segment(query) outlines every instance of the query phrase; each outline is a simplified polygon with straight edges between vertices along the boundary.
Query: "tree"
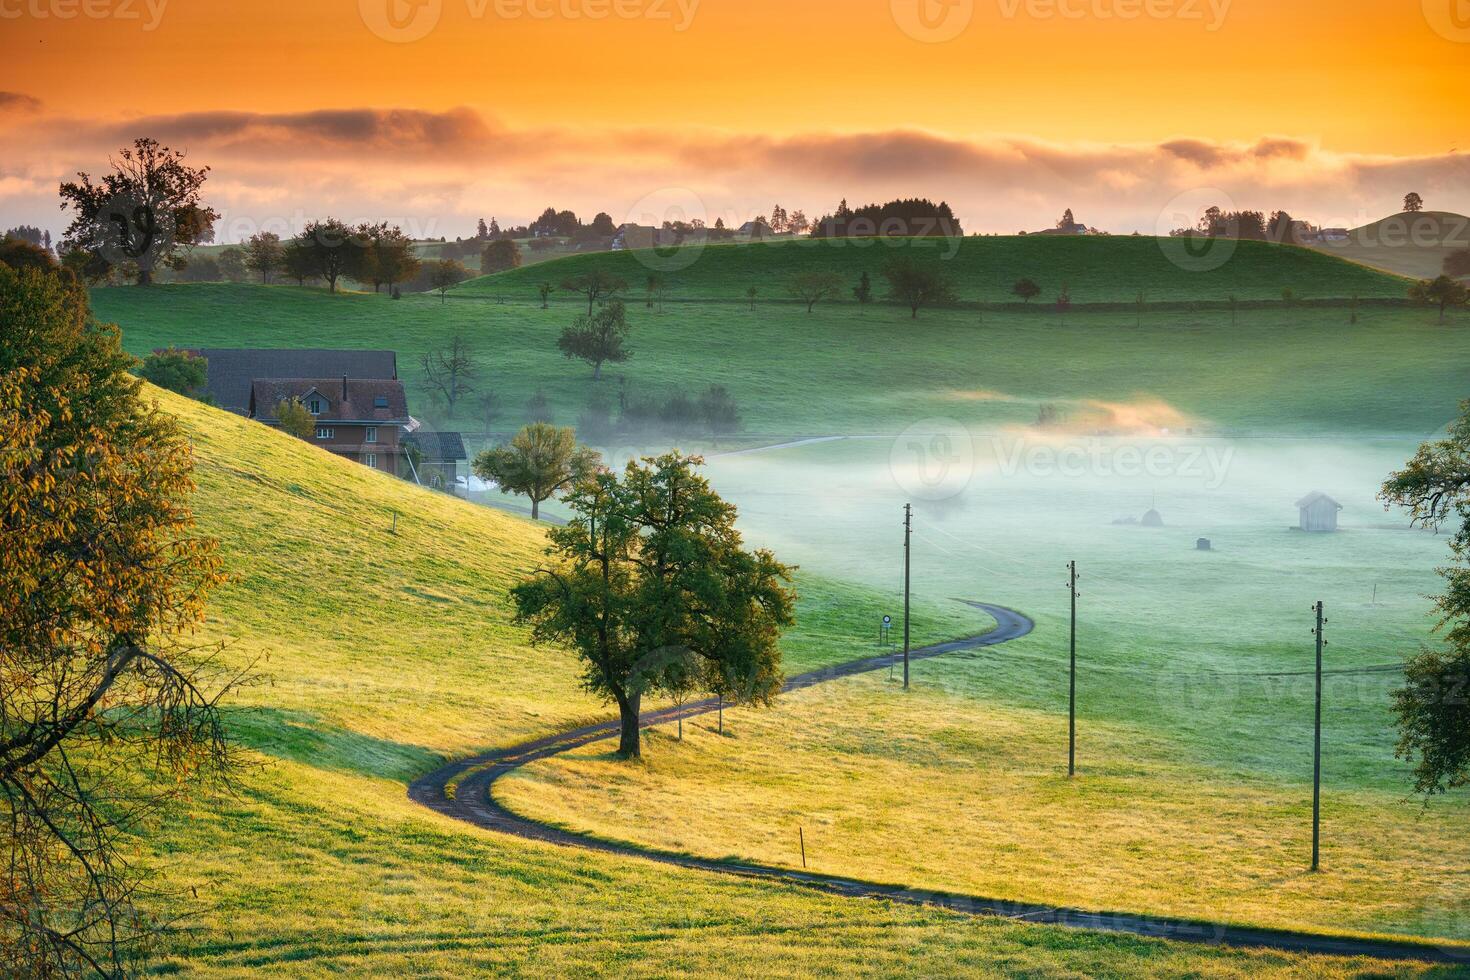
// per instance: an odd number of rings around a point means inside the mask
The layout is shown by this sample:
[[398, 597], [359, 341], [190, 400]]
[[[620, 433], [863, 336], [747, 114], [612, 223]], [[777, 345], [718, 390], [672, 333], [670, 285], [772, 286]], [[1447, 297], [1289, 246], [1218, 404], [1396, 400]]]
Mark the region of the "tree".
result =
[[754, 286], [749, 286], [746, 291], [746, 296], [749, 306], [750, 311], [754, 312], [755, 301], [758, 295], [758, 289]]
[[456, 333], [450, 339], [448, 346], [426, 352], [421, 356], [421, 365], [428, 385], [446, 405], [446, 415], [453, 417], [458, 399], [473, 391], [478, 372], [472, 351], [462, 335]]
[[364, 240], [364, 250], [360, 272], [364, 280], [371, 282], [376, 293], [382, 285], [388, 285], [391, 294], [394, 285], [414, 279], [422, 264], [414, 252], [412, 239], [396, 226], [390, 226], [385, 222], [377, 224], [365, 224], [358, 227], [359, 236]]
[[537, 389], [525, 404], [525, 418], [528, 423], [550, 423], [553, 418], [549, 403], [544, 391]]
[[1443, 644], [1439, 649], [1426, 649], [1405, 664], [1405, 686], [1393, 693], [1393, 705], [1399, 728], [1398, 756], [1414, 763], [1414, 789], [1432, 795], [1470, 783], [1470, 700], [1465, 697], [1466, 678], [1470, 676], [1470, 402], [1461, 403], [1461, 417], [1448, 428], [1448, 438], [1422, 445], [1403, 470], [1392, 473], [1381, 489], [1380, 499], [1407, 508], [1413, 523], [1437, 530], [1447, 523], [1459, 522], [1449, 544], [1454, 564], [1441, 570], [1447, 590], [1434, 601], [1440, 617], [1435, 630], [1442, 634]]
[[482, 479], [495, 482], [502, 493], [524, 494], [530, 498], [532, 505], [531, 519], [538, 520], [540, 503], [551, 498], [592, 473], [600, 464], [600, 456], [594, 451], [576, 443], [574, 430], [568, 427], [557, 427], [545, 422], [533, 422], [520, 430], [507, 445], [482, 451], [473, 462], [474, 473]]
[[1072, 209], [1067, 208], [1057, 223], [1055, 228], [1071, 231], [1076, 225], [1074, 215]]
[[630, 329], [626, 321], [624, 303], [615, 299], [593, 314], [577, 316], [573, 323], [564, 329], [558, 339], [557, 346], [567, 358], [579, 358], [594, 366], [593, 381], [599, 380], [603, 362], [620, 363], [629, 359], [632, 354], [624, 345]]
[[592, 315], [596, 303], [610, 299], [628, 287], [626, 281], [600, 268], [594, 268], [587, 272], [566, 277], [560, 282], [560, 288], [586, 296], [588, 301], [588, 316]]
[[232, 282], [240, 282], [246, 278], [247, 270], [243, 252], [237, 248], [225, 248], [220, 251], [216, 257], [219, 272], [222, 279]]
[[610, 215], [604, 212], [599, 212], [594, 218], [589, 227], [594, 234], [601, 237], [610, 237], [615, 234], [617, 229]]
[[275, 409], [276, 417], [281, 430], [301, 440], [312, 440], [316, 426], [316, 419], [298, 398], [289, 398], [278, 403]]
[[307, 280], [318, 280], [316, 262], [312, 250], [301, 244], [299, 240], [293, 239], [283, 247], [282, 270], [288, 277], [297, 281], [299, 286], [304, 286]]
[[916, 318], [921, 307], [955, 302], [956, 295], [948, 279], [934, 269], [922, 265], [907, 257], [895, 257], [884, 266], [883, 273], [889, 284], [891, 298], [906, 305], [911, 311], [911, 318]]
[[488, 434], [497, 420], [503, 415], [499, 397], [492, 391], [486, 391], [480, 395], [476, 402], [476, 418], [483, 426], [484, 431]]
[[842, 289], [843, 281], [840, 275], [833, 271], [813, 270], [794, 274], [787, 281], [788, 292], [806, 305], [806, 310], [809, 314], [817, 301], [835, 295]]
[[853, 289], [853, 293], [859, 304], [864, 306], [870, 304], [873, 299], [871, 281], [868, 271], [864, 270], [860, 275], [858, 283]]
[[1267, 236], [1268, 240], [1287, 245], [1298, 245], [1296, 234], [1295, 223], [1290, 214], [1284, 211], [1272, 212], [1267, 229]]
[[263, 231], [249, 237], [245, 246], [245, 263], [248, 269], [260, 274], [262, 283], [269, 283], [275, 272], [282, 271], [285, 260], [285, 250], [277, 233]]
[[305, 275], [297, 278], [300, 283], [306, 278], [319, 278], [327, 282], [330, 291], [335, 292], [338, 280], [345, 276], [354, 278], [363, 271], [367, 240], [354, 229], [337, 219], [329, 217], [324, 220], [309, 222], [293, 240], [288, 250], [288, 259]]
[[140, 820], [194, 794], [203, 776], [227, 780], [237, 764], [219, 706], [232, 687], [218, 678], [209, 653], [192, 645], [190, 635], [202, 623], [209, 595], [223, 578], [216, 542], [197, 535], [191, 510], [193, 456], [175, 419], [154, 406], [133, 377], [116, 328], [92, 321], [84, 287], [56, 272], [0, 268], [0, 318], [6, 337], [0, 348], [0, 559], [0, 845], [6, 851], [0, 907], [0, 975], [29, 977], [130, 975], [164, 928], [139, 901], [146, 878], [133, 864]]
[[673, 453], [629, 463], [622, 477], [606, 469], [577, 482], [566, 499], [574, 514], [566, 526], [550, 530], [546, 567], [511, 590], [519, 622], [531, 627], [532, 643], [571, 647], [583, 661], [586, 687], [619, 705], [620, 721], [619, 756], [639, 758], [641, 703], [644, 694], [675, 693], [692, 670], [705, 678], [706, 686], [739, 692], [740, 701], [768, 705], [781, 687], [779, 635], [794, 622], [794, 595], [789, 586], [792, 571], [766, 550], [747, 552], [735, 527], [736, 509], [719, 497], [695, 470], [701, 459]]
[[489, 228], [484, 219], [480, 218], [477, 223], [477, 239], [482, 240], [486, 240], [490, 238], [490, 233]]
[[210, 168], [191, 168], [184, 163], [184, 155], [148, 138], [139, 138], [108, 161], [112, 171], [95, 184], [86, 172], [78, 173], [79, 180], [61, 183], [59, 190], [63, 208], [70, 207], [74, 216], [63, 237], [63, 247], [85, 249], [114, 265], [135, 264], [138, 285], [151, 284], [155, 271], [183, 245], [190, 245], [213, 238], [212, 226], [220, 215], [200, 200], [200, 192]]
[[1423, 200], [1420, 194], [1416, 192], [1411, 192], [1405, 196], [1403, 204], [1403, 211], [1411, 213], [1416, 213], [1422, 211], [1424, 204]]
[[1447, 307], [1465, 305], [1470, 298], [1470, 289], [1446, 275], [1442, 275], [1431, 281], [1423, 281], [1416, 283], [1409, 288], [1408, 294], [1411, 301], [1427, 305], [1437, 305], [1439, 310], [1439, 322], [1444, 323]]
[[520, 252], [514, 241], [507, 239], [498, 239], [488, 243], [482, 251], [480, 259], [480, 270], [482, 274], [491, 274], [510, 270], [519, 267], [521, 263]]
[[170, 347], [166, 350], [154, 352], [145, 358], [138, 375], [156, 386], [190, 397], [197, 398], [207, 382], [207, 359], [193, 352]]
[[792, 212], [789, 219], [788, 226], [789, 230], [796, 234], [804, 234], [810, 229], [811, 225], [809, 220], [802, 210], [799, 209]]
[[1446, 256], [1443, 262], [1443, 275], [1455, 278], [1463, 278], [1470, 277], [1470, 248], [1453, 252]]
[[51, 271], [57, 269], [57, 263], [48, 249], [21, 238], [9, 236], [0, 241], [0, 262], [17, 271], [26, 268], [36, 269], [42, 271]]
[[447, 259], [442, 259], [430, 263], [428, 268], [429, 276], [429, 282], [432, 288], [438, 291], [441, 297], [441, 303], [446, 302], [448, 289], [471, 277], [469, 271], [460, 263]]
[[218, 261], [215, 257], [205, 254], [200, 254], [185, 262], [181, 261], [176, 268], [180, 280], [187, 282], [215, 282], [221, 280], [222, 276]]
[[1011, 292], [1022, 299], [1027, 304], [1042, 292], [1041, 287], [1030, 278], [1022, 278], [1013, 285]]
[[549, 295], [553, 292], [554, 288], [550, 283], [543, 282], [538, 288], [538, 292], [541, 302], [541, 309], [548, 309], [548, 303]]
[[699, 415], [709, 432], [713, 443], [717, 444], [719, 438], [739, 431], [741, 420], [737, 404], [723, 385], [712, 384], [700, 395], [697, 405]]

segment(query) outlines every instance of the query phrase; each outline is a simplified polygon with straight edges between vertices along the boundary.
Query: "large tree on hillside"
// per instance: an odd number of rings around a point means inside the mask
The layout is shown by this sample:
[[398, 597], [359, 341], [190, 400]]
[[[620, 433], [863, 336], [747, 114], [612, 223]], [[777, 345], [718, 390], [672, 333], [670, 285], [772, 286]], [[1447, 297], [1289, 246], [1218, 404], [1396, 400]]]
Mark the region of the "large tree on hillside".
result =
[[262, 283], [269, 283], [272, 276], [281, 271], [285, 260], [285, 249], [278, 234], [266, 231], [262, 231], [250, 237], [245, 244], [245, 263], [247, 268], [260, 274]]
[[883, 274], [888, 281], [890, 298], [902, 303], [911, 310], [911, 318], [916, 318], [920, 307], [942, 305], [955, 302], [957, 298], [949, 279], [936, 269], [906, 257], [894, 257], [883, 267]]
[[391, 290], [394, 285], [410, 280], [419, 272], [420, 262], [413, 250], [413, 242], [399, 227], [383, 222], [378, 224], [367, 223], [359, 226], [358, 233], [364, 244], [360, 279], [372, 284], [376, 293], [384, 284]]
[[548, 564], [536, 576], [512, 589], [518, 621], [531, 626], [533, 642], [570, 646], [583, 660], [586, 687], [619, 705], [620, 722], [619, 754], [627, 759], [639, 757], [642, 696], [680, 692], [697, 675], [707, 689], [732, 692], [744, 703], [767, 704], [781, 688], [779, 634], [793, 623], [795, 596], [789, 587], [791, 571], [766, 550], [746, 551], [735, 525], [736, 509], [719, 497], [696, 471], [700, 459], [672, 453], [629, 463], [622, 477], [606, 469], [578, 482], [566, 498], [574, 514], [566, 526], [549, 531]]
[[482, 274], [491, 274], [510, 270], [519, 267], [521, 260], [519, 249], [515, 242], [508, 239], [497, 239], [488, 243], [483, 249], [480, 259], [480, 270]]
[[522, 428], [508, 444], [482, 451], [472, 463], [473, 471], [482, 479], [495, 482], [502, 493], [526, 494], [532, 502], [532, 520], [539, 519], [539, 505], [595, 471], [600, 464], [600, 457], [594, 450], [577, 444], [574, 430], [568, 427], [556, 427], [544, 421], [536, 421]]
[[431, 262], [428, 267], [428, 280], [431, 287], [439, 293], [442, 303], [447, 302], [447, 291], [454, 286], [470, 278], [471, 274], [467, 268], [460, 263], [449, 259], [442, 259]]
[[630, 330], [627, 323], [624, 303], [614, 300], [595, 312], [577, 316], [572, 324], [564, 328], [556, 344], [566, 357], [582, 359], [594, 367], [593, 380], [600, 380], [601, 367], [605, 362], [620, 363], [629, 359], [633, 353], [624, 346]]
[[179, 248], [212, 239], [217, 213], [199, 198], [210, 168], [193, 168], [184, 163], [184, 154], [148, 138], [139, 138], [108, 161], [112, 170], [96, 184], [86, 172], [78, 173], [78, 180], [61, 183], [59, 190], [63, 209], [70, 208], [74, 216], [63, 237], [63, 249], [82, 249], [117, 267], [128, 263], [136, 267], [138, 285], [150, 285], [157, 269], [171, 259]]
[[841, 275], [829, 270], [812, 270], [794, 274], [788, 280], [787, 287], [790, 294], [805, 304], [807, 313], [812, 312], [814, 305], [819, 301], [836, 295], [842, 290], [844, 283]]
[[133, 864], [142, 822], [168, 802], [195, 793], [201, 776], [226, 777], [235, 764], [218, 703], [229, 682], [218, 683], [208, 655], [190, 647], [189, 636], [202, 620], [207, 597], [221, 577], [215, 542], [197, 535], [190, 509], [192, 454], [178, 423], [144, 399], [115, 329], [92, 322], [84, 288], [58, 273], [0, 268], [0, 447], [0, 719], [0, 847], [6, 852], [0, 883], [0, 976], [130, 975], [162, 926], [139, 901], [147, 879]]
[[1414, 523], [1434, 529], [1457, 525], [1449, 544], [1454, 564], [1439, 571], [1446, 581], [1446, 591], [1435, 600], [1440, 617], [1437, 629], [1444, 641], [1440, 647], [1423, 651], [1406, 663], [1406, 686], [1393, 694], [1399, 729], [1398, 755], [1414, 763], [1415, 791], [1433, 795], [1470, 783], [1470, 699], [1465, 694], [1470, 671], [1470, 400], [1462, 402], [1460, 418], [1449, 427], [1447, 439], [1422, 445], [1403, 470], [1391, 474], [1379, 494], [1386, 503], [1407, 507]]
[[588, 301], [588, 316], [592, 314], [597, 303], [606, 301], [628, 288], [625, 280], [600, 268], [594, 268], [587, 272], [563, 278], [559, 284], [561, 289], [584, 295]]
[[1422, 211], [1424, 204], [1422, 197], [1418, 192], [1411, 192], [1405, 196], [1403, 206], [1404, 212], [1415, 213]]

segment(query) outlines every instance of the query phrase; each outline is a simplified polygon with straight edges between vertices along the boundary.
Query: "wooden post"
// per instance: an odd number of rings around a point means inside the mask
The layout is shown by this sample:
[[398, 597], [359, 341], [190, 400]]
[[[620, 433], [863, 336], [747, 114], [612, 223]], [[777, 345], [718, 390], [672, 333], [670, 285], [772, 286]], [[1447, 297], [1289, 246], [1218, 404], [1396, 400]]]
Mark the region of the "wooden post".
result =
[[800, 824], [798, 828], [799, 834], [799, 839], [801, 850], [801, 857], [803, 870], [807, 867], [804, 845], [804, 833]]

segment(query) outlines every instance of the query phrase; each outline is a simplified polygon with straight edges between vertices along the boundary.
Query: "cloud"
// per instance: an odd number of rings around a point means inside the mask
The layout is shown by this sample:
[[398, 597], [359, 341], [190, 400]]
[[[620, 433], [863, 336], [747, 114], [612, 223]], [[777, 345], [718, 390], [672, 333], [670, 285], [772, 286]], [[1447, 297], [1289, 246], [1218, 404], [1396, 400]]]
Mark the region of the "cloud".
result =
[[1325, 224], [1353, 227], [1396, 211], [1406, 189], [1418, 189], [1434, 209], [1470, 211], [1470, 157], [1331, 152], [1310, 141], [1277, 134], [1244, 143], [1185, 136], [1149, 143], [1063, 142], [1012, 134], [970, 138], [915, 129], [775, 135], [723, 131], [512, 127], [470, 108], [329, 108], [287, 113], [217, 111], [145, 116], [122, 121], [64, 118], [39, 111], [37, 100], [12, 93], [0, 98], [0, 107], [21, 106], [26, 113], [8, 121], [18, 150], [0, 165], [0, 187], [9, 188], [8, 213], [26, 185], [43, 189], [21, 209], [30, 221], [55, 219], [54, 184], [79, 168], [95, 171], [115, 148], [144, 133], [188, 152], [192, 161], [211, 165], [210, 200], [245, 229], [269, 219], [285, 224], [331, 212], [341, 217], [397, 219], [427, 235], [468, 234], [479, 216], [497, 215], [503, 224], [525, 222], [549, 203], [589, 214], [605, 209], [618, 221], [649, 196], [699, 202], [708, 215], [739, 223], [778, 202], [816, 217], [844, 197], [854, 204], [915, 194], [948, 201], [971, 232], [1046, 228], [1066, 206], [1088, 225], [1118, 232], [1155, 232], [1163, 209], [1181, 195], [1205, 195], [1226, 208], [1283, 209]]
[[0, 91], [0, 114], [16, 113], [21, 114], [30, 114], [39, 112], [42, 107], [41, 101], [35, 97], [22, 93], [7, 91]]

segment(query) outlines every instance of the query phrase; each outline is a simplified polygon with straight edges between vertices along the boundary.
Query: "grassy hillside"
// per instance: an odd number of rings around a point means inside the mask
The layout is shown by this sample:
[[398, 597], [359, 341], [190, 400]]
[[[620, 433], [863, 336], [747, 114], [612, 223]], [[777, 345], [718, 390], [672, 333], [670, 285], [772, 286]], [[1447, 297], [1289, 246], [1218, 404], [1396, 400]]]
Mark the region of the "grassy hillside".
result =
[[631, 361], [608, 368], [606, 380], [594, 385], [586, 365], [563, 358], [554, 339], [575, 312], [568, 304], [541, 311], [539, 304], [337, 295], [291, 286], [199, 285], [95, 290], [98, 314], [120, 323], [128, 350], [141, 355], [160, 346], [333, 346], [396, 349], [414, 414], [444, 428], [481, 431], [468, 407], [446, 419], [422, 383], [421, 354], [462, 333], [474, 351], [482, 386], [501, 399], [501, 431], [522, 425], [526, 400], [539, 389], [547, 395], [556, 421], [573, 425], [596, 392], [614, 402], [623, 376], [631, 396], [698, 389], [714, 381], [726, 385], [740, 405], [746, 431], [754, 435], [896, 432], [918, 418], [944, 416], [983, 426], [1033, 421], [1041, 401], [1131, 400], [1141, 393], [1163, 400], [1211, 431], [1284, 432], [1430, 432], [1444, 423], [1462, 396], [1470, 339], [1463, 315], [1442, 326], [1431, 309], [1364, 309], [1354, 325], [1347, 310], [1280, 309], [1200, 312], [1031, 314], [966, 311], [925, 312], [916, 322], [894, 307], [818, 306], [811, 316], [791, 305], [671, 304], [661, 313], [638, 303], [629, 308]]
[[[256, 664], [259, 682], [236, 695], [229, 722], [260, 763], [245, 772], [234, 794], [210, 797], [152, 830], [143, 845], [174, 886], [197, 893], [193, 930], [169, 945], [159, 969], [196, 976], [460, 975], [488, 971], [543, 976], [702, 973], [798, 977], [829, 969], [872, 974], [1032, 973], [1107, 976], [1362, 976], [1376, 966], [1362, 962], [1200, 949], [1128, 937], [1098, 936], [837, 898], [526, 843], [465, 827], [409, 803], [404, 782], [449, 756], [551, 730], [603, 712], [580, 692], [572, 660], [554, 651], [530, 650], [508, 620], [504, 585], [536, 558], [540, 532], [520, 520], [406, 486], [266, 429], [161, 392], [160, 403], [180, 417], [198, 456], [197, 510], [203, 529], [220, 537], [232, 581], [216, 596], [207, 636], [224, 641], [227, 662]], [[803, 580], [802, 628], [787, 647], [794, 663], [811, 664], [849, 655], [850, 616], [873, 613], [866, 594]], [[938, 630], [960, 625], [931, 618]]]
[[1399, 275], [1419, 279], [1434, 278], [1442, 273], [1444, 259], [1452, 252], [1470, 248], [1470, 217], [1450, 212], [1426, 211], [1394, 215], [1352, 230], [1349, 239], [1343, 242], [1325, 242], [1312, 248], [1322, 253]]
[[[539, 284], [598, 267], [624, 278], [637, 294], [643, 292], [649, 274], [656, 273], [666, 281], [670, 300], [742, 300], [753, 286], [762, 300], [788, 299], [785, 283], [795, 273], [811, 270], [834, 270], [855, 286], [861, 273], [867, 271], [880, 298], [886, 289], [880, 271], [893, 255], [905, 255], [943, 270], [953, 281], [962, 301], [1013, 302], [1012, 286], [1019, 278], [1030, 277], [1044, 289], [1038, 304], [1049, 304], [1064, 285], [1069, 289], [1073, 303], [1133, 303], [1141, 290], [1148, 302], [1251, 300], [1280, 300], [1283, 288], [1291, 288], [1298, 298], [1403, 297], [1405, 285], [1396, 278], [1306, 250], [1258, 242], [1222, 243], [1234, 251], [1220, 267], [1202, 271], [1187, 261], [1175, 261], [1183, 244], [1177, 240], [1136, 237], [1001, 236], [958, 239], [895, 239], [797, 240], [581, 255], [472, 280], [454, 289], [454, 296], [505, 295], [519, 300], [534, 297]], [[839, 301], [853, 303], [852, 294], [845, 288]]]

